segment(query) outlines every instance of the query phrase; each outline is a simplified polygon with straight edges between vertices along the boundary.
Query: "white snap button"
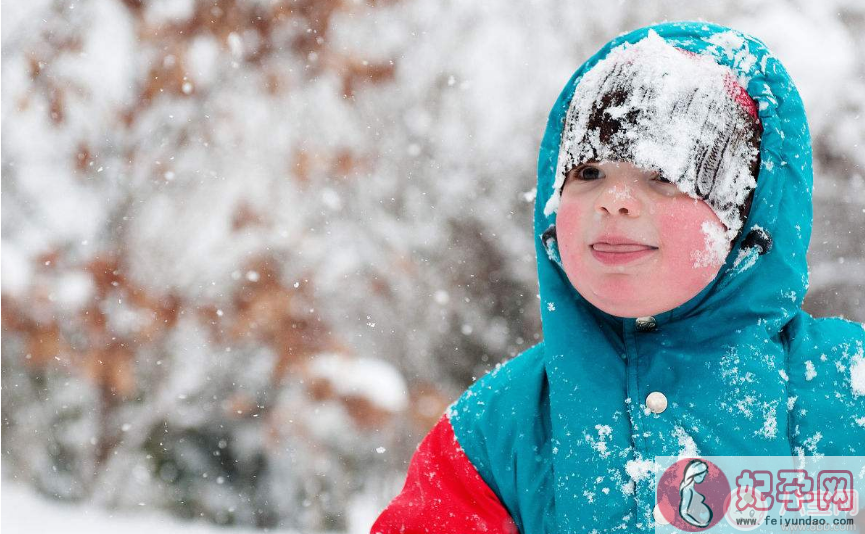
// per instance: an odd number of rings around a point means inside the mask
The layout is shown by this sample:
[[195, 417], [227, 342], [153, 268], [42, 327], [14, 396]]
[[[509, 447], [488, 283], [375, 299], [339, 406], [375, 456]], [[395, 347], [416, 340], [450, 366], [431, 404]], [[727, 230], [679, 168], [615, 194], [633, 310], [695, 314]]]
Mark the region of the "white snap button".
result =
[[655, 391], [649, 394], [646, 399], [646, 405], [649, 410], [654, 413], [659, 414], [663, 412], [667, 407], [668, 402], [666, 397], [663, 393]]
[[670, 522], [663, 514], [660, 509], [656, 503], [653, 510], [653, 516], [656, 523], [661, 524], [669, 524]]
[[638, 317], [636, 320], [635, 325], [638, 331], [645, 332], [650, 331], [655, 329], [657, 325], [656, 319], [652, 316], [646, 316], [644, 317]]

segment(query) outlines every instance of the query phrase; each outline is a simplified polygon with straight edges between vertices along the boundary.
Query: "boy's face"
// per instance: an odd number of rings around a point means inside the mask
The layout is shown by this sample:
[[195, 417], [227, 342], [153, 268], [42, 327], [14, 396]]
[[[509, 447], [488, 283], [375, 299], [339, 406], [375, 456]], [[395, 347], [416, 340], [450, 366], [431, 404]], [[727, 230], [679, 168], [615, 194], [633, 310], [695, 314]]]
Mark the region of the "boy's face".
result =
[[564, 269], [571, 283], [584, 298], [601, 310], [619, 317], [642, 317], [668, 311], [687, 301], [698, 293], [716, 276], [726, 257], [731, 243], [723, 236], [726, 229], [712, 209], [704, 201], [691, 198], [654, 171], [645, 170], [626, 162], [589, 162], [572, 169], [564, 182], [556, 223], [557, 240]]

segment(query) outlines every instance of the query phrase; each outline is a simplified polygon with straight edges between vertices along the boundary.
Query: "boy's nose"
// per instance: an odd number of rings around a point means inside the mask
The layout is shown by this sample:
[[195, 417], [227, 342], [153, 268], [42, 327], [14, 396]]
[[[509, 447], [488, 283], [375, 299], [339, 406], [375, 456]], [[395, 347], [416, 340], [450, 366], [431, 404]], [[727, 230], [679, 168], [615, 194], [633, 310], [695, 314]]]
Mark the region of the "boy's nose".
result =
[[619, 214], [632, 217], [636, 217], [640, 215], [640, 202], [633, 193], [630, 187], [616, 184], [605, 188], [599, 196], [596, 203], [596, 210], [601, 213], [606, 212], [610, 214]]

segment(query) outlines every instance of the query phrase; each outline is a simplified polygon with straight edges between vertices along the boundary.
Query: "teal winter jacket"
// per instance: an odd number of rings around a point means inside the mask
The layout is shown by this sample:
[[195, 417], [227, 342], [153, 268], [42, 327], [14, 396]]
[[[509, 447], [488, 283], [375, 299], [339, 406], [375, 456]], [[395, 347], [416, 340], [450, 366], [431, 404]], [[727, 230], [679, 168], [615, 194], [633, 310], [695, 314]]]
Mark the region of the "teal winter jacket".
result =
[[[616, 37], [579, 67], [567, 83], [551, 110], [539, 154], [534, 226], [544, 340], [481, 378], [451, 405], [436, 430], [419, 447], [404, 489], [373, 526], [373, 532], [447, 532], [429, 518], [458, 516], [462, 532], [520, 532], [525, 534], [585, 532], [636, 532], [653, 530], [654, 480], [645, 466], [658, 455], [744, 456], [767, 455], [865, 455], [865, 330], [862, 325], [839, 318], [815, 318], [800, 309], [809, 284], [806, 257], [812, 226], [812, 160], [810, 136], [802, 101], [787, 71], [760, 40], [727, 28], [703, 22], [676, 22], [653, 25]], [[561, 136], [569, 101], [581, 76], [619, 44], [641, 40], [651, 28], [673, 46], [712, 56], [748, 81], [746, 89], [757, 104], [762, 125], [761, 162], [753, 203], [744, 228], [715, 279], [695, 297], [676, 308], [649, 318], [631, 319], [612, 316], [594, 307], [575, 290], [562, 268], [552, 228], [556, 214], [544, 215], [544, 207], [552, 193]], [[459, 461], [474, 468], [458, 482], [430, 477], [430, 473], [458, 471], [439, 464]], [[646, 398], [651, 392], [663, 393], [669, 405], [659, 414], [647, 409]]]

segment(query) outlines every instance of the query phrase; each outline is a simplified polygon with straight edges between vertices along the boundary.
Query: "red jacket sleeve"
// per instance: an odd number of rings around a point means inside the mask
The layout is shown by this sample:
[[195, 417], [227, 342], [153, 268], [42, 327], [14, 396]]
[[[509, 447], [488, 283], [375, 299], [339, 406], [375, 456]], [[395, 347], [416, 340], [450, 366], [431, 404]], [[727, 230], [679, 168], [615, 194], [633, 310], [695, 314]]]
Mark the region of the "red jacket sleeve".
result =
[[494, 492], [487, 486], [458, 443], [448, 417], [445, 413], [418, 447], [410, 462], [406, 482], [402, 490], [391, 502], [372, 525], [371, 534], [467, 534], [473, 533], [496, 534], [517, 534], [517, 528], [511, 517]]

